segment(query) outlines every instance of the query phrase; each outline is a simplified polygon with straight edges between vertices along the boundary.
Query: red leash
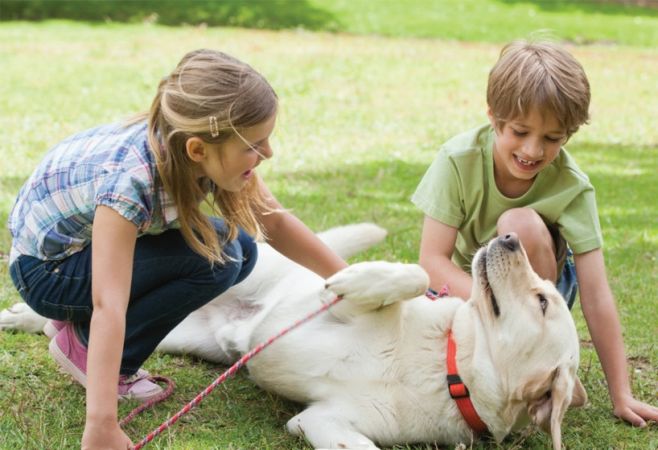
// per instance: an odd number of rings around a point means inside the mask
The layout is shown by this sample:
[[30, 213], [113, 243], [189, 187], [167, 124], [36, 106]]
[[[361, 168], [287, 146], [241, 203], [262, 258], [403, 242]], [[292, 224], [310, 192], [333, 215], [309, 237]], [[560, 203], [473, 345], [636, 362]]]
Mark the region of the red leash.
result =
[[163, 401], [173, 393], [176, 384], [169, 378], [161, 376], [150, 376], [148, 380], [158, 383], [165, 383], [167, 386], [164, 391], [152, 399], [142, 404], [129, 413], [128, 415], [119, 422], [119, 426], [122, 427], [133, 420], [138, 415], [145, 410], [154, 406], [154, 405]]
[[[258, 345], [242, 357], [205, 389], [177, 413], [164, 422], [145, 437], [133, 447], [133, 450], [139, 450], [152, 440], [163, 431], [175, 423], [184, 415], [194, 408], [220, 384], [233, 375], [252, 358], [263, 350], [276, 340], [289, 332], [323, 312], [342, 300], [342, 296], [337, 296], [334, 300], [325, 304], [320, 308], [312, 312], [305, 317], [297, 321], [290, 326], [284, 329], [266, 341]], [[134, 418], [140, 412], [153, 404], [166, 398], [165, 393], [150, 402], [151, 405], [138, 408], [121, 421], [121, 424], [125, 424]], [[169, 387], [173, 390], [173, 386], [170, 385]]]

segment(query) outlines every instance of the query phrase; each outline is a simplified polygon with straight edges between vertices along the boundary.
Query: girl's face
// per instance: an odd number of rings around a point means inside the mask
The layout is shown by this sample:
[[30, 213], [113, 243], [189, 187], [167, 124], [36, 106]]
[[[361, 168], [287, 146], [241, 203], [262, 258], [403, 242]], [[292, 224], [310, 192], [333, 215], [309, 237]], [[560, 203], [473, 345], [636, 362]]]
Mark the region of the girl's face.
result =
[[535, 107], [527, 116], [514, 119], [503, 124], [501, 128], [497, 128], [491, 110], [489, 116], [496, 132], [493, 155], [494, 161], [494, 172], [497, 185], [500, 191], [509, 196], [519, 196], [529, 189], [536, 175], [553, 161], [559, 153], [562, 144], [567, 141], [567, 131], [561, 128], [556, 118], [551, 114], [542, 115]]
[[269, 141], [270, 136], [275, 126], [276, 114], [261, 123], [243, 130], [240, 136], [235, 134], [222, 144], [210, 144], [204, 143], [204, 157], [199, 161], [200, 176], [204, 176], [210, 179], [221, 189], [234, 192], [240, 191], [255, 174], [254, 170], [262, 160], [271, 158], [273, 154]]

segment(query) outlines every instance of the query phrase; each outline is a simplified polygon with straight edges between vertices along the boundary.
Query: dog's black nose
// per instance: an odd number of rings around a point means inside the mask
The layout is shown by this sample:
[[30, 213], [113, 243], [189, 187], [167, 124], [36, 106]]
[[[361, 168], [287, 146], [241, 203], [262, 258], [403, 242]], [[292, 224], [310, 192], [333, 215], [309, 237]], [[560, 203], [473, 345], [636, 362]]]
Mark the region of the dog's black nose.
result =
[[511, 251], [516, 251], [519, 247], [519, 243], [518, 236], [514, 233], [510, 233], [500, 237], [500, 242], [503, 246]]

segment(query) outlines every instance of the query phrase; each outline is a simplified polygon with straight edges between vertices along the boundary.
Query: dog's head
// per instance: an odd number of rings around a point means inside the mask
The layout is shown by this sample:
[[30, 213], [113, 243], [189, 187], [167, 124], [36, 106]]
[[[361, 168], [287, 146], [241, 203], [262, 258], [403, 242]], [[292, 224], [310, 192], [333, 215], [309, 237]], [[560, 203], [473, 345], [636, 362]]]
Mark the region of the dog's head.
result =
[[561, 422], [568, 406], [580, 406], [586, 402], [586, 394], [576, 374], [579, 362], [579, 342], [574, 322], [563, 298], [550, 281], [541, 279], [531, 267], [527, 256], [516, 235], [512, 233], [493, 240], [476, 254], [472, 267], [473, 278], [472, 301], [480, 316], [488, 348], [497, 372], [501, 377], [500, 382], [510, 397], [506, 414], [511, 422], [527, 420], [527, 415], [544, 430], [551, 434], [554, 448], [559, 449], [561, 445]]

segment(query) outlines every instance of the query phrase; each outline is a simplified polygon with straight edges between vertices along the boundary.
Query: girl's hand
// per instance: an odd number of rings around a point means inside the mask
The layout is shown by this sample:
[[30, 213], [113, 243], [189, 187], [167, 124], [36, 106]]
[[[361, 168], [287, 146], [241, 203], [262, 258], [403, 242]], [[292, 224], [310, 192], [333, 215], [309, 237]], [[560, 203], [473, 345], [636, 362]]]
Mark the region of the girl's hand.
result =
[[81, 446], [81, 450], [104, 449], [120, 450], [133, 449], [133, 444], [130, 439], [119, 426], [117, 422], [111, 423], [104, 422], [102, 423], [95, 423], [88, 420], [86, 424], [82, 438]]
[[618, 401], [614, 402], [614, 415], [637, 427], [646, 427], [646, 421], [658, 422], [658, 408], [635, 399], [632, 395], [629, 394], [620, 398]]

